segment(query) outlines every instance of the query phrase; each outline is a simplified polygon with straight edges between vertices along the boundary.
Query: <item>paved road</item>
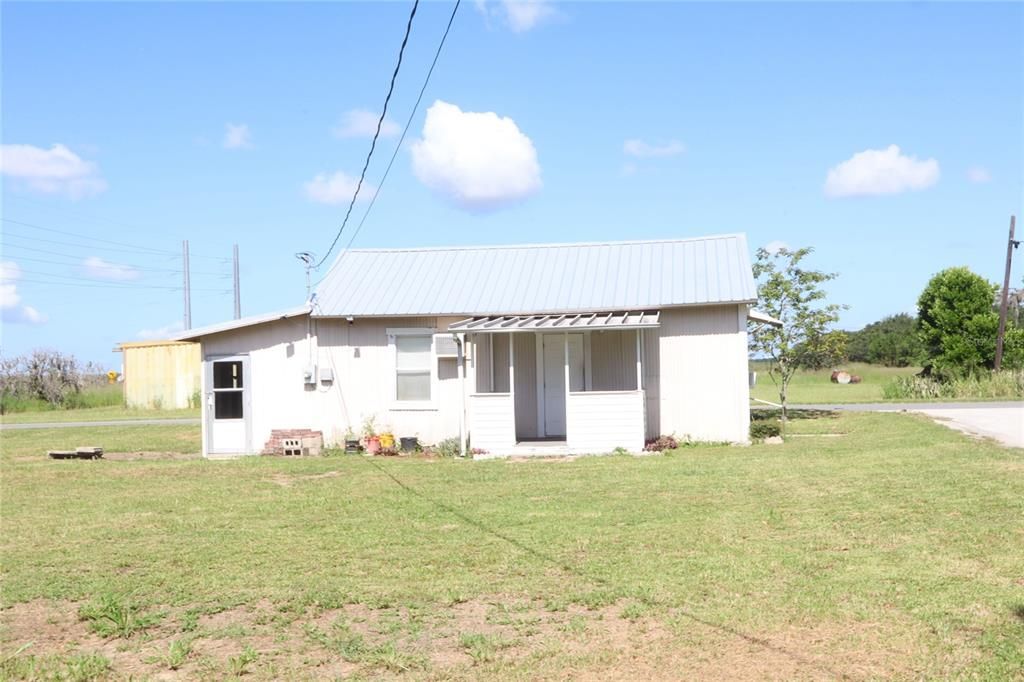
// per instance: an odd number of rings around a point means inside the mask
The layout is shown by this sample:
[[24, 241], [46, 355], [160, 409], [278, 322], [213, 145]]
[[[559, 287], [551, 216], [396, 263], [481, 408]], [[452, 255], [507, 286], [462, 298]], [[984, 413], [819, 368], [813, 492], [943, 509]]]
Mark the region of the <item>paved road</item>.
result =
[[1024, 409], [1024, 401], [992, 401], [990, 402], [923, 402], [901, 403], [863, 403], [841, 404], [790, 404], [789, 409], [823, 410], [836, 411], [922, 411], [934, 409], [961, 410], [985, 410], [995, 408], [1009, 408]]
[[1002, 401], [998, 402], [920, 403], [884, 403], [829, 405], [792, 405], [791, 409], [846, 411], [877, 411], [881, 412], [908, 411], [922, 413], [932, 418], [941, 425], [969, 434], [991, 438], [1009, 446], [1024, 448], [1024, 401]]
[[100, 427], [134, 426], [139, 425], [200, 425], [200, 418], [168, 418], [166, 419], [134, 419], [99, 421], [63, 422], [18, 423], [12, 424], [0, 423], [0, 430], [40, 429], [53, 428]]

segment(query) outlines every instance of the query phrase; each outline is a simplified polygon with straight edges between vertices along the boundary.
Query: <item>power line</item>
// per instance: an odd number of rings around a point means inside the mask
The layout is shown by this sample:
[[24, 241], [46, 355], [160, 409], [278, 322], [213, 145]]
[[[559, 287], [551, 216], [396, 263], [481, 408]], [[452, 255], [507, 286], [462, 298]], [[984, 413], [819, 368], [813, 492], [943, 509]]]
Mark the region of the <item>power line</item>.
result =
[[339, 240], [351, 214], [363, 183], [387, 112], [387, 108], [393, 93], [395, 84], [400, 70], [405, 49], [410, 35], [412, 23], [418, 7], [419, 0], [415, 0], [408, 19], [404, 37], [401, 44], [397, 62], [391, 78], [390, 84], [371, 144], [355, 190], [342, 223], [328, 250], [314, 267], [319, 268], [327, 259]]
[[[6, 283], [26, 283], [61, 286], [79, 287], [102, 288], [124, 290], [152, 289], [172, 291], [180, 291], [184, 288], [180, 286], [169, 286], [130, 284], [123, 285], [119, 284], [89, 283], [89, 279], [84, 281], [74, 278], [66, 278], [74, 281], [47, 281], [20, 277], [14, 280], [5, 280]], [[220, 294], [230, 294], [232, 290], [220, 289], [193, 289], [193, 291], [201, 291]], [[50, 273], [39, 273], [31, 272], [35, 276], [61, 277]]]
[[10, 223], [35, 229], [88, 239], [98, 242], [109, 244], [166, 255], [175, 255], [174, 252], [155, 248], [99, 238], [89, 235], [48, 227], [40, 225], [7, 218], [0, 218], [4, 222]]
[[[101, 243], [124, 247], [128, 249], [119, 249], [106, 246], [98, 246], [87, 244], [78, 244], [62, 241], [49, 240], [38, 237], [12, 233], [6, 230], [3, 234], [4, 238], [10, 236], [49, 243], [53, 243], [71, 247], [131, 253], [135, 253], [139, 255], [168, 256], [175, 258], [181, 258], [178, 252], [123, 242], [108, 240], [93, 236], [22, 221], [0, 217], [1, 221], [25, 227], [72, 236]], [[227, 263], [230, 259], [223, 257], [192, 254], [192, 257], [209, 259]]]
[[[55, 265], [72, 266], [84, 266], [81, 257], [56, 253], [43, 249], [36, 249], [19, 245], [6, 245], [10, 248], [46, 253], [55, 256], [73, 258], [76, 262], [56, 261], [17, 255], [17, 261], [28, 261]], [[133, 269], [141, 272], [169, 274], [181, 274], [184, 270], [171, 268], [154, 268], [122, 263], [111, 263], [109, 264]], [[226, 279], [232, 275], [226, 273], [204, 272], [192, 271], [192, 274], [200, 274], [214, 276], [219, 278]]]
[[[381, 189], [385, 182], [406, 137], [425, 92], [459, 8], [461, 0], [456, 0], [456, 2], [443, 35], [435, 53], [433, 60], [397, 144], [381, 179], [377, 186], [364, 214], [351, 237], [346, 244], [343, 250], [348, 250], [361, 230], [376, 201]], [[320, 284], [333, 270], [334, 264], [328, 271], [316, 284]]]

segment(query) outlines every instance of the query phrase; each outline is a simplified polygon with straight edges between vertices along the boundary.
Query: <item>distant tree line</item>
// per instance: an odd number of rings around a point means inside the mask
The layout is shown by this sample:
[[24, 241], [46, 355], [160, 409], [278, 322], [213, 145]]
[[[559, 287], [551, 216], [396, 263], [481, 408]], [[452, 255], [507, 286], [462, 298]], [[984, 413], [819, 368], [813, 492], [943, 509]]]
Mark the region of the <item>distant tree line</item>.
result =
[[[865, 362], [895, 367], [922, 366], [924, 374], [941, 379], [950, 379], [976, 375], [994, 368], [996, 336], [998, 325], [998, 287], [963, 266], [945, 269], [933, 276], [919, 297], [916, 317], [905, 313], [889, 316], [853, 332], [846, 332], [846, 358], [853, 362]], [[1017, 292], [1011, 292], [1002, 366], [1007, 369], [1024, 369], [1024, 328], [1021, 324], [1020, 305], [1021, 298]]]
[[106, 383], [102, 368], [90, 362], [81, 364], [74, 356], [47, 349], [36, 349], [30, 353], [15, 357], [0, 357], [0, 414], [23, 407], [25, 402], [36, 402], [54, 407], [68, 406], [75, 403], [75, 399], [87, 387]]

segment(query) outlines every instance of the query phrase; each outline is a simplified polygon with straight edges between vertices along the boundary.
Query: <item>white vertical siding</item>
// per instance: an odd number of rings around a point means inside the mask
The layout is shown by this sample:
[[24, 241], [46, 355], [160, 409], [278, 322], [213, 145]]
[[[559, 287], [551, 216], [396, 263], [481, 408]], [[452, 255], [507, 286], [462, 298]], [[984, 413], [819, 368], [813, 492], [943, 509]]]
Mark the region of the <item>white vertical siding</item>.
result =
[[503, 453], [511, 451], [516, 445], [513, 397], [506, 393], [483, 393], [470, 396], [468, 402], [468, 412], [470, 428], [470, 440], [472, 449], [479, 448], [490, 452]]
[[645, 399], [642, 391], [616, 391], [612, 392], [573, 392], [569, 394], [567, 404], [567, 446], [575, 452], [604, 453], [621, 446], [631, 452], [640, 452], [644, 444], [644, 421]]
[[659, 337], [660, 364], [659, 377], [661, 432], [710, 441], [747, 442], [749, 430], [749, 391], [747, 381], [747, 343], [745, 317], [745, 306], [710, 306], [662, 310]]
[[[441, 358], [433, 363], [434, 381], [433, 409], [405, 409], [394, 402], [394, 372], [392, 352], [387, 337], [387, 328], [435, 328], [441, 331], [456, 318], [357, 318], [351, 325], [343, 319], [320, 319], [313, 322], [311, 342], [305, 341], [309, 317], [297, 317], [212, 335], [202, 338], [204, 358], [213, 355], [248, 354], [250, 363], [252, 407], [250, 411], [253, 451], [259, 453], [273, 429], [310, 428], [322, 431], [327, 444], [339, 443], [349, 427], [358, 435], [366, 418], [374, 415], [377, 431], [390, 428], [396, 436], [417, 436], [422, 442], [433, 443], [458, 434], [462, 404], [456, 360]], [[303, 369], [310, 364], [333, 370], [334, 381], [327, 384], [318, 381], [315, 387], [304, 386], [302, 378]]]
[[[537, 374], [536, 335], [532, 333], [501, 334], [510, 337], [514, 347], [514, 377], [515, 425], [516, 437], [520, 440], [536, 438], [539, 432], [537, 420]], [[500, 342], [496, 341], [496, 351]]]
[[590, 334], [591, 353], [592, 390], [605, 391], [636, 390], [636, 350], [636, 330], [617, 330], [615, 331], [596, 331]]

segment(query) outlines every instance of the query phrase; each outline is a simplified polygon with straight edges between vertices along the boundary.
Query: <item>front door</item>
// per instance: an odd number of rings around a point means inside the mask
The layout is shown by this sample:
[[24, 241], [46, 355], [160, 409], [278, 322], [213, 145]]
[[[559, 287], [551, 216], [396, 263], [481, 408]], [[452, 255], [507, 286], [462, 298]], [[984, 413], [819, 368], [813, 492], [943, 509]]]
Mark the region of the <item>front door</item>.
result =
[[[565, 334], [541, 334], [542, 384], [541, 395], [542, 435], [549, 437], [565, 437], [566, 433], [565, 341]], [[582, 334], [568, 334], [570, 390], [575, 391], [582, 390], [584, 385], [584, 355]]]
[[249, 359], [245, 356], [210, 358], [206, 363], [208, 446], [208, 453], [248, 453], [249, 394], [247, 365]]

